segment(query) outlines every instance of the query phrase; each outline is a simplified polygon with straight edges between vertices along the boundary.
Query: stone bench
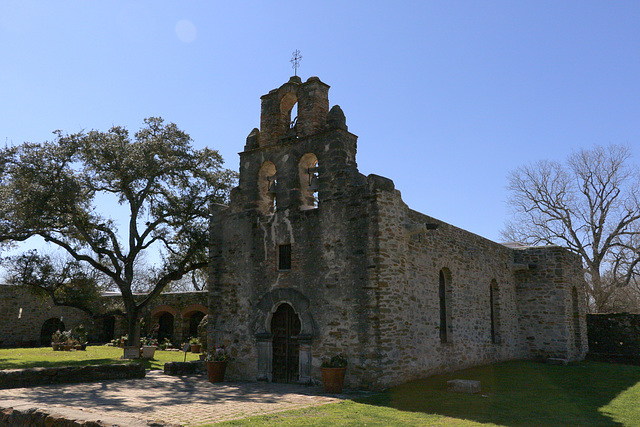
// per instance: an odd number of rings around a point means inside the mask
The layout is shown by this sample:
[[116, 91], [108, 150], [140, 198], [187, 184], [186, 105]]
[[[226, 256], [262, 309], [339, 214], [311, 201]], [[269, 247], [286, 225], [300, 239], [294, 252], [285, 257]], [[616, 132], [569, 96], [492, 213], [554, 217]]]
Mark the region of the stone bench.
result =
[[202, 374], [206, 373], [206, 365], [204, 361], [191, 361], [187, 362], [169, 362], [165, 363], [164, 368], [164, 373], [168, 375], [181, 375], [198, 374]]
[[471, 380], [456, 379], [447, 381], [447, 386], [449, 391], [459, 392], [471, 394], [477, 393], [481, 391], [481, 382], [479, 381]]

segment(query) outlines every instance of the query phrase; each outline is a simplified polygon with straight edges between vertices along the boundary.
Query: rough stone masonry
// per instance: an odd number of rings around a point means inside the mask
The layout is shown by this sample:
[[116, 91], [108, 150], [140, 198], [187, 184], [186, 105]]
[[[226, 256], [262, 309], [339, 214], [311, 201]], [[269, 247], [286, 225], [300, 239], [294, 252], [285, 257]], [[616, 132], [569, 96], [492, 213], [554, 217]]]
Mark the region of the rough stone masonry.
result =
[[329, 109], [328, 86], [315, 76], [304, 82], [297, 76], [262, 97], [260, 129], [252, 129], [240, 154], [240, 183], [232, 192], [230, 205], [212, 207], [209, 297], [209, 342], [225, 346], [234, 359], [227, 370], [230, 379], [288, 382], [318, 382], [322, 360], [342, 352], [349, 358], [346, 386], [379, 389], [440, 372], [504, 360], [536, 357], [581, 360], [587, 352], [584, 295], [580, 259], [562, 247], [531, 247], [498, 244], [408, 208], [390, 178], [359, 174], [356, 162], [357, 137], [348, 131], [344, 114], [338, 105]]

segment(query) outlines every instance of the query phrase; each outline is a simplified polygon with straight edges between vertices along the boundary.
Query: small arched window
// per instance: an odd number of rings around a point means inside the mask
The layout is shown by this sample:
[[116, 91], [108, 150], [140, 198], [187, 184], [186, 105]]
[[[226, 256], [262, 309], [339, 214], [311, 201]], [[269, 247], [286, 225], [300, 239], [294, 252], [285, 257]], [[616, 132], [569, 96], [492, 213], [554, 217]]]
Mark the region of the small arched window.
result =
[[298, 166], [299, 174], [301, 200], [300, 209], [303, 210], [313, 209], [318, 207], [318, 202], [317, 193], [319, 188], [318, 165], [317, 157], [312, 153], [306, 153], [301, 158]]
[[451, 335], [450, 331], [451, 327], [451, 282], [451, 272], [446, 268], [440, 269], [439, 278], [439, 285], [438, 289], [439, 301], [439, 334], [441, 343], [447, 343], [451, 341]]
[[498, 328], [499, 330], [499, 299], [498, 286], [497, 281], [493, 279], [489, 287], [489, 294], [490, 316], [490, 335], [492, 344], [497, 344], [500, 342]]
[[572, 305], [573, 317], [574, 339], [574, 345], [577, 352], [580, 353], [582, 349], [582, 336], [580, 326], [580, 312], [579, 307], [578, 292], [575, 286], [572, 290]]
[[273, 214], [276, 208], [277, 181], [276, 178], [276, 167], [271, 161], [265, 161], [261, 167], [258, 176], [258, 181], [257, 185], [259, 194], [258, 209], [262, 214], [266, 215]]

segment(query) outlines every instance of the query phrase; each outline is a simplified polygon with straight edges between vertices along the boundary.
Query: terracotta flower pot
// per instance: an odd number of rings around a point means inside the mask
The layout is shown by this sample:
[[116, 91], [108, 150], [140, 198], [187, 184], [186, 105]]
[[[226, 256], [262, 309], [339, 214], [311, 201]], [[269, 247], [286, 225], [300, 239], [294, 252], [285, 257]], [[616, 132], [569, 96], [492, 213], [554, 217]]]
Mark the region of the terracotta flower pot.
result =
[[224, 377], [227, 365], [227, 361], [206, 361], [207, 368], [208, 380], [213, 383], [222, 382], [224, 381]]
[[338, 393], [342, 392], [346, 368], [331, 368], [321, 367], [322, 378], [324, 387], [326, 392], [331, 393]]
[[201, 348], [200, 344], [191, 344], [191, 352], [194, 353], [200, 353], [201, 349]]

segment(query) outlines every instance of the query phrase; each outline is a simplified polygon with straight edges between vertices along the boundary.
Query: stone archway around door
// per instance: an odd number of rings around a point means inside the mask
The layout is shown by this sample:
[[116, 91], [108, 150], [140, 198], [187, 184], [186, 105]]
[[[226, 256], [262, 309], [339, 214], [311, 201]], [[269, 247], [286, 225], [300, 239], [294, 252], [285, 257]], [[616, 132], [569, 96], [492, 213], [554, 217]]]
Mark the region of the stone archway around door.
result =
[[[311, 381], [311, 346], [313, 338], [317, 335], [317, 330], [309, 309], [310, 304], [308, 299], [299, 291], [289, 288], [281, 288], [272, 291], [264, 295], [257, 304], [257, 310], [255, 320], [255, 336], [257, 341], [258, 365], [258, 380], [274, 381], [274, 345], [278, 345], [278, 338], [274, 343], [273, 319], [279, 308], [285, 304], [292, 309], [299, 322], [299, 334], [290, 333], [291, 336], [296, 337], [298, 348], [298, 369], [297, 378], [290, 378], [289, 382], [307, 383]], [[294, 325], [293, 331], [298, 331], [298, 327]], [[290, 319], [295, 319], [290, 313]]]

